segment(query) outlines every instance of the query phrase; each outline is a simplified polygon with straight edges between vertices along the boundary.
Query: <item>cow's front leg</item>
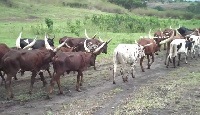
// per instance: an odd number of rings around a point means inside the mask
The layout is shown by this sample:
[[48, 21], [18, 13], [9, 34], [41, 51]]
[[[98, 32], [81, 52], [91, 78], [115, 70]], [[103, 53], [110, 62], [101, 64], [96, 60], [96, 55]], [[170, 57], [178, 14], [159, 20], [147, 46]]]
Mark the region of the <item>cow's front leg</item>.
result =
[[187, 65], [187, 53], [185, 53], [185, 62]]
[[83, 73], [81, 73], [80, 78], [81, 76], [80, 80], [81, 78], [80, 85], [81, 87], [83, 83]]
[[32, 94], [33, 85], [35, 81], [35, 78], [37, 74], [38, 73], [34, 71], [33, 73], [32, 71], [31, 82], [30, 87], [29, 94]]
[[131, 68], [131, 72], [132, 78], [135, 78], [135, 65], [132, 65]]
[[[181, 54], [178, 54], [178, 62], [177, 66], [181, 66], [180, 65]], [[175, 64], [174, 63], [174, 65], [175, 65]]]
[[42, 82], [43, 82], [43, 87], [45, 87], [47, 83], [45, 79], [42, 71], [40, 72], [39, 73], [40, 77]]

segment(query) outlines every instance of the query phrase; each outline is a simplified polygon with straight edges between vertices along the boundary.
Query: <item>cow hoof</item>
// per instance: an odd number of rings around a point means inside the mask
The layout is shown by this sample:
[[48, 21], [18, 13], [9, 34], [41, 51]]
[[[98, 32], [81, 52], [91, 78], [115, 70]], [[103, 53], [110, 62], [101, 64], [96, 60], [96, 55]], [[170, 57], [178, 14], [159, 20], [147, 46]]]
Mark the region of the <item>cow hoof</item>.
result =
[[116, 84], [115, 80], [114, 82], [113, 80], [113, 84]]
[[77, 89], [78, 92], [83, 92], [79, 89]]
[[135, 75], [132, 75], [132, 78], [135, 78]]
[[143, 69], [142, 72], [145, 72]]

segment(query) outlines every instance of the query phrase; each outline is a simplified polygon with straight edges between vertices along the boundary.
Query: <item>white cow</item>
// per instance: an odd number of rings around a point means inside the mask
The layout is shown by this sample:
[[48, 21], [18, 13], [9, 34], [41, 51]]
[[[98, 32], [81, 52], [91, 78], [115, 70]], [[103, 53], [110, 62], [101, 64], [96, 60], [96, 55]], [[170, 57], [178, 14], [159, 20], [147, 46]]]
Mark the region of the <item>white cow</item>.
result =
[[199, 57], [200, 55], [200, 36], [192, 35], [191, 35], [189, 39], [195, 42], [194, 43], [192, 46], [191, 51], [191, 55], [194, 55], [191, 57], [195, 57], [195, 55], [196, 51]]
[[174, 67], [176, 67], [175, 64], [175, 58], [178, 54], [178, 66], [180, 65], [180, 61], [181, 53], [184, 53], [185, 55], [185, 62], [187, 65], [187, 55], [188, 49], [191, 49], [192, 43], [193, 43], [195, 42], [184, 40], [186, 39], [174, 39], [170, 44], [170, 49], [169, 54], [167, 58], [167, 63], [166, 67], [168, 68], [169, 64], [169, 58], [172, 59], [173, 57], [173, 63]]
[[113, 84], [115, 84], [115, 80], [117, 67], [117, 64], [121, 64], [124, 66], [121, 69], [120, 74], [121, 72], [122, 78], [124, 82], [127, 81], [128, 76], [124, 77], [124, 73], [125, 65], [127, 64], [131, 65], [131, 73], [133, 78], [135, 77], [134, 72], [135, 65], [138, 59], [139, 59], [144, 56], [145, 56], [144, 49], [145, 46], [148, 46], [152, 44], [148, 44], [144, 46], [137, 44], [120, 44], [115, 48], [114, 52], [113, 61], [114, 65], [112, 66], [114, 66], [113, 73]]

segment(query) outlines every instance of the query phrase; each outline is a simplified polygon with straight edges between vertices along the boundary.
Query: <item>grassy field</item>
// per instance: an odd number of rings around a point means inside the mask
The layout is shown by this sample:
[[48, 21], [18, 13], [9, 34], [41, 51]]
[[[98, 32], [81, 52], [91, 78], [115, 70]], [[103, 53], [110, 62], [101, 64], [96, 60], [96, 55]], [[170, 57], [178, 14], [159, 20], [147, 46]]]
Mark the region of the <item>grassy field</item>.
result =
[[[63, 0], [16, 0], [9, 3], [4, 3], [0, 0], [0, 43], [5, 43], [10, 47], [14, 47], [16, 39], [23, 27], [22, 38], [34, 38], [37, 33], [39, 34], [39, 39], [44, 39], [44, 33], [47, 32], [52, 36], [55, 35], [55, 45], [58, 45], [58, 41], [61, 37], [65, 36], [78, 37], [84, 37], [84, 30], [87, 29], [88, 36], [92, 36], [97, 32], [97, 39], [99, 36], [105, 41], [112, 38], [112, 40], [108, 46], [108, 54], [103, 54], [99, 55], [97, 61], [102, 60], [102, 58], [109, 58], [111, 61], [111, 56], [113, 55], [113, 51], [116, 46], [121, 43], [133, 43], [141, 37], [139, 36], [147, 36], [148, 32], [150, 28], [152, 29], [152, 33], [157, 30], [162, 29], [169, 28], [170, 24], [174, 28], [178, 28], [178, 25], [184, 26], [192, 29], [193, 28], [200, 27], [200, 21], [195, 19], [190, 20], [178, 19], [161, 19], [154, 16], [149, 17], [145, 16], [136, 16], [132, 13], [139, 12], [151, 12], [151, 10], [140, 9], [130, 12], [123, 8], [106, 2], [106, 0], [87, 0], [80, 1], [76, 0], [68, 0], [67, 2]], [[182, 101], [185, 98], [181, 96], [186, 94], [190, 91], [189, 87], [197, 89], [200, 80], [199, 76], [200, 71], [196, 70], [195, 73], [191, 73], [185, 68], [180, 68], [169, 73], [166, 78], [157, 79], [151, 83], [147, 84], [143, 86], [138, 90], [137, 94], [133, 94], [128, 97], [127, 96], [127, 100], [122, 100], [122, 105], [115, 110], [115, 114], [121, 114], [125, 112], [128, 114], [133, 114], [131, 113], [139, 114], [143, 111], [147, 111], [152, 110], [155, 108], [160, 110], [166, 107], [166, 103], [171, 103], [181, 101], [184, 105], [188, 104], [190, 100]], [[105, 20], [107, 18], [115, 15], [115, 13], [110, 13], [116, 10], [119, 12], [125, 12], [128, 14], [119, 14], [119, 16], [124, 16], [125, 19], [129, 16], [135, 16], [138, 20], [146, 18], [150, 22], [146, 25], [140, 24], [144, 26], [144, 31], [140, 32], [126, 32], [125, 30], [128, 24], [124, 21], [123, 26], [114, 25], [108, 28], [104, 26], [104, 28], [99, 27], [101, 23], [99, 25], [95, 25], [91, 20], [93, 16], [106, 16], [100, 19], [107, 24]], [[88, 4], [87, 8], [72, 8], [66, 5], [66, 4], [71, 2], [78, 2], [82, 4]], [[53, 19], [53, 29], [54, 30], [50, 31], [45, 22], [45, 18]], [[18, 95], [15, 99], [24, 101], [29, 100], [28, 95]], [[41, 91], [33, 95], [33, 99], [45, 94]], [[159, 22], [160, 26], [158, 26], [151, 28], [151, 24]], [[187, 74], [180, 78], [179, 75], [184, 70]], [[119, 27], [120, 32], [113, 32], [115, 27]], [[199, 106], [199, 104], [192, 100], [192, 104]], [[121, 90], [117, 89], [112, 92], [121, 92]], [[116, 21], [114, 17], [110, 22]], [[78, 31], [78, 35], [74, 32], [72, 30]], [[177, 110], [178, 111], [179, 106], [175, 106]], [[195, 111], [199, 112], [200, 110], [198, 109]], [[85, 21], [87, 17], [89, 19]], [[130, 18], [131, 21], [134, 18]], [[153, 20], [149, 20], [150, 17]], [[133, 29], [135, 26], [133, 24]], [[72, 79], [75, 81], [75, 78]], [[80, 22], [80, 24], [76, 23]]]

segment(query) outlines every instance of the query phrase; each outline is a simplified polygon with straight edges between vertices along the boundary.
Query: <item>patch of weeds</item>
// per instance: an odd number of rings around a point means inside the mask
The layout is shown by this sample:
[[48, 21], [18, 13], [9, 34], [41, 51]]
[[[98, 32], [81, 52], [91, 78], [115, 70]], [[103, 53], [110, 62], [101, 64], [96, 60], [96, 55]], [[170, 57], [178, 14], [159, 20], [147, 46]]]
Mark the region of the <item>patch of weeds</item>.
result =
[[193, 96], [193, 95], [195, 91], [191, 91], [191, 89], [195, 89], [196, 87], [200, 87], [200, 73], [190, 73], [188, 69], [188, 68], [183, 67], [170, 72], [164, 78], [158, 79], [153, 82], [142, 87], [138, 89], [137, 93], [135, 93], [131, 95], [127, 99], [123, 100], [122, 101], [122, 105], [118, 107], [117, 108], [114, 113], [114, 114], [119, 115], [126, 113], [127, 114], [140, 114], [149, 113], [149, 110], [153, 109], [160, 110], [161, 110], [170, 106], [171, 107], [170, 109], [175, 111], [179, 111], [177, 112], [180, 113], [180, 111], [185, 112], [187, 113], [186, 109], [183, 108], [187, 108], [186, 107], [190, 109], [195, 110], [193, 113], [196, 111], [200, 111], [200, 109], [198, 109], [199, 105], [200, 104], [196, 104], [198, 96]]
[[115, 89], [110, 91], [109, 94], [113, 94], [111, 95], [118, 93], [118, 92], [122, 92], [123, 90], [121, 88], [117, 88]]

